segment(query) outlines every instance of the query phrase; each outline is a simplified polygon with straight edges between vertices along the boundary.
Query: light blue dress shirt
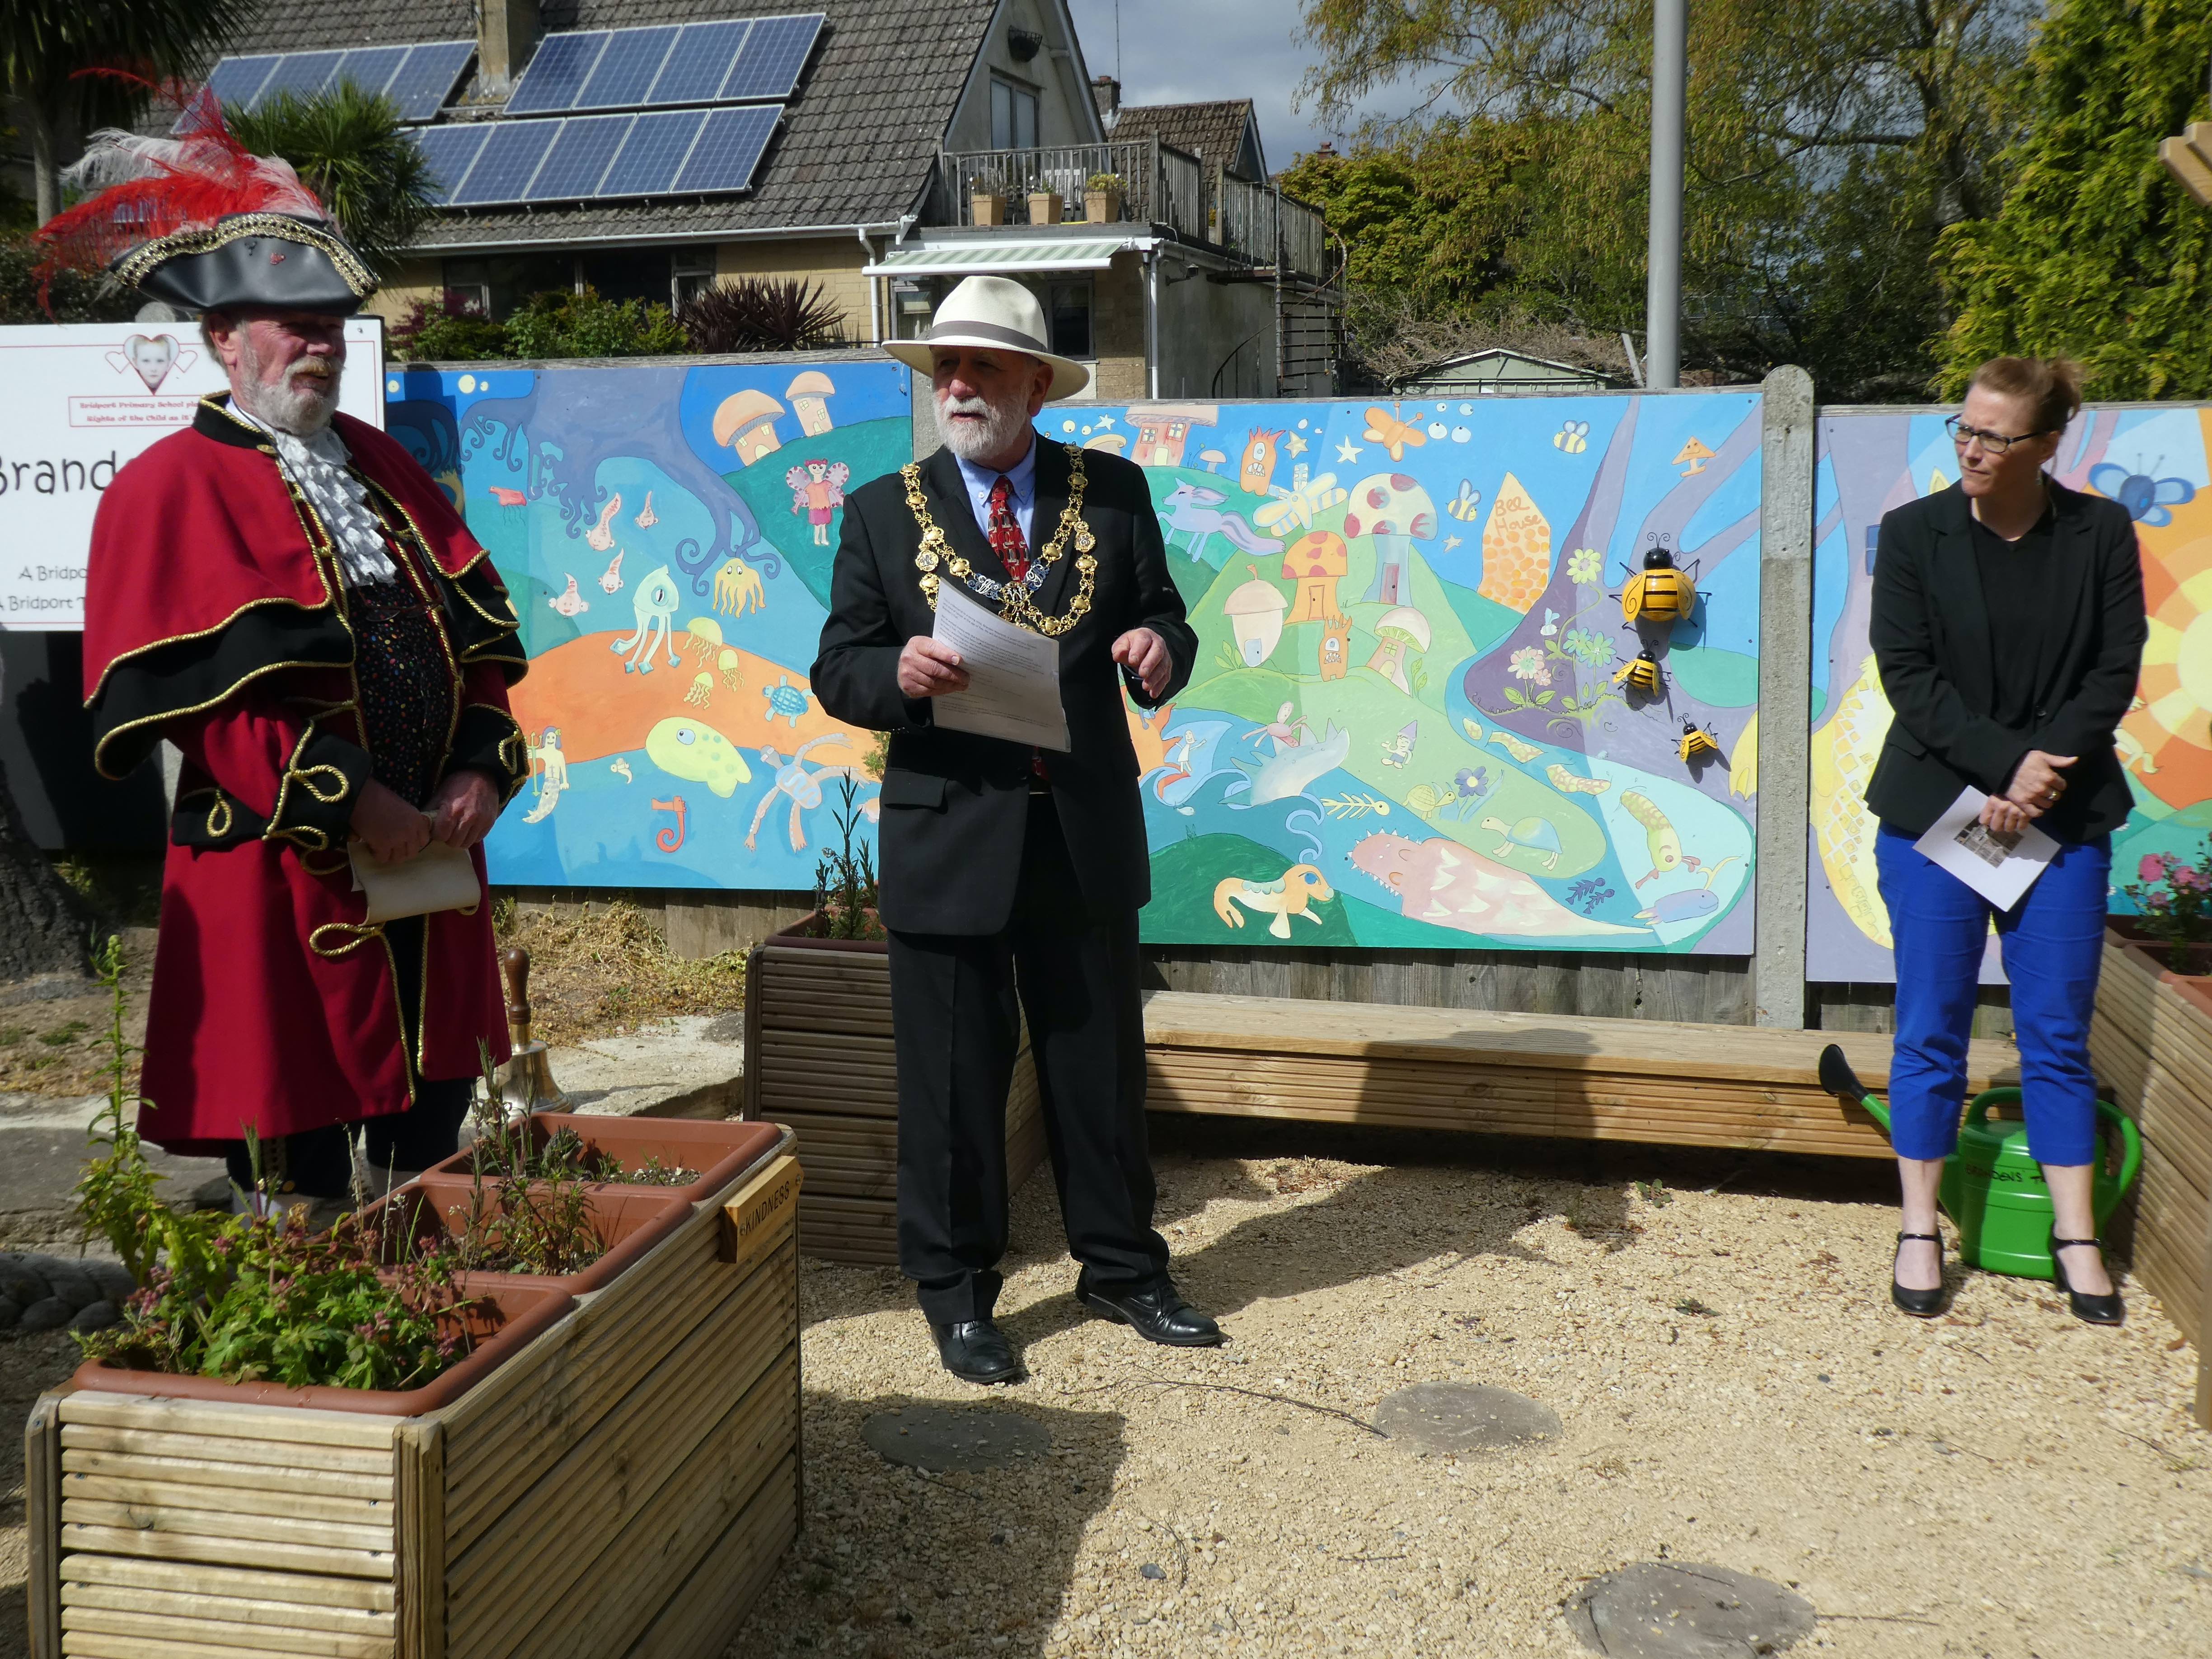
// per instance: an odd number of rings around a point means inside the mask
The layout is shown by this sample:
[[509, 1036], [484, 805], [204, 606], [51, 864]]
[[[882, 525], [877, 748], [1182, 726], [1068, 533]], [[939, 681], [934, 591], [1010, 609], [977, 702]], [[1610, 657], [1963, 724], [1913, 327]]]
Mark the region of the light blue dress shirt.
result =
[[955, 456], [969, 495], [975, 521], [988, 544], [989, 526], [989, 495], [1000, 476], [1005, 476], [1010, 483], [1010, 507], [1033, 557], [1036, 547], [1033, 528], [1037, 447], [1032, 432], [1032, 443], [1021, 462], [1003, 474]]

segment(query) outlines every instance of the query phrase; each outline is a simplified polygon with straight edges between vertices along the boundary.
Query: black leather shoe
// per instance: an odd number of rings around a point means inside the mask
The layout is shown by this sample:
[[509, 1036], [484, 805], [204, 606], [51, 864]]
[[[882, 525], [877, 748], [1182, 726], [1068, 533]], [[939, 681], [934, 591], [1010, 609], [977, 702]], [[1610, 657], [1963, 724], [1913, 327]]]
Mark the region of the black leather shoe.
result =
[[1128, 1325], [1148, 1340], [1165, 1346], [1189, 1347], [1218, 1346], [1225, 1338], [1215, 1321], [1185, 1301], [1170, 1280], [1164, 1277], [1154, 1285], [1136, 1291], [1118, 1292], [1098, 1290], [1089, 1283], [1086, 1272], [1079, 1273], [1076, 1291], [1078, 1300], [1109, 1321]]
[[984, 1385], [1018, 1381], [1024, 1373], [1005, 1336], [991, 1321], [984, 1320], [930, 1325], [943, 1364], [949, 1372], [963, 1381]]
[[[1922, 1319], [1934, 1317], [1943, 1310], [1944, 1291], [1942, 1285], [1929, 1290], [1910, 1289], [1900, 1285], [1895, 1280], [1893, 1259], [1892, 1290], [1893, 1303], [1903, 1312]], [[1939, 1278], [1942, 1271], [1942, 1246], [1940, 1235], [1932, 1233], [1911, 1233], [1900, 1231], [1897, 1236], [1899, 1247], [1908, 1239], [1936, 1243], [1937, 1249]]]
[[2075, 1291], [2068, 1279], [2061, 1253], [2064, 1248], [2081, 1246], [2102, 1247], [2100, 1239], [2063, 1239], [2057, 1237], [2054, 1228], [2050, 1242], [2056, 1284], [2067, 1294], [2073, 1316], [2084, 1322], [2106, 1326], [2119, 1326], [2124, 1322], [2124, 1304], [2118, 1291], [2100, 1295]]

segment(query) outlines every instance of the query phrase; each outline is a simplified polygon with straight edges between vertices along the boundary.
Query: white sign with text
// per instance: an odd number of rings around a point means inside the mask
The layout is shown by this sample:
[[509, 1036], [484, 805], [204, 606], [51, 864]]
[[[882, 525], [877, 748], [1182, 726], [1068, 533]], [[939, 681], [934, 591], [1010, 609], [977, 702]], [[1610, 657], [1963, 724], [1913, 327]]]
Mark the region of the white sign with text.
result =
[[[200, 398], [227, 387], [224, 373], [205, 349], [195, 322], [0, 326], [0, 629], [47, 631], [82, 629], [90, 534], [100, 498], [119, 469], [167, 434], [190, 424]], [[381, 428], [384, 423], [382, 321], [371, 315], [348, 321], [348, 362], [339, 399], [343, 410]]]

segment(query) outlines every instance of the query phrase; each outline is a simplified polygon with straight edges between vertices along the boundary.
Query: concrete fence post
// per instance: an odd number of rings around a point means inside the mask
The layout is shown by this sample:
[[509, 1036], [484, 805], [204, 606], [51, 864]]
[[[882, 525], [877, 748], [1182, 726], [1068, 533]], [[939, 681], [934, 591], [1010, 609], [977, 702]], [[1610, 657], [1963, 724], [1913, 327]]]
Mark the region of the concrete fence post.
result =
[[1806, 933], [1808, 844], [1810, 677], [1812, 640], [1815, 403], [1812, 377], [1799, 367], [1773, 369], [1763, 384], [1760, 637], [1753, 1004], [1757, 1025], [1802, 1030], [1806, 1022]]

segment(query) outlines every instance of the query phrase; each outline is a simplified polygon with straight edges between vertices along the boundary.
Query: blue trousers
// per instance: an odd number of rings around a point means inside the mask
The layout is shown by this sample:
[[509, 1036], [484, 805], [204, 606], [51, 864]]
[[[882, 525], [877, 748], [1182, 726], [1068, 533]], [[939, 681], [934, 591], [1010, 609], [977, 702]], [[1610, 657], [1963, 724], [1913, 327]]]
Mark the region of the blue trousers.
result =
[[2021, 1059], [2021, 1098], [2031, 1153], [2041, 1164], [2067, 1168], [2096, 1160], [2094, 1086], [2087, 1042], [2100, 964], [2111, 859], [2109, 838], [2063, 846], [2050, 865], [2010, 912], [1996, 911], [1981, 896], [1916, 851], [1913, 837], [1883, 827], [1875, 844], [1879, 886], [1891, 920], [1896, 974], [1896, 1032], [1889, 1089], [1893, 1146], [1899, 1157], [1927, 1161], [1948, 1157], [1955, 1147], [1966, 1091], [1967, 1048], [1985, 939], [1992, 916], [1998, 932]]

